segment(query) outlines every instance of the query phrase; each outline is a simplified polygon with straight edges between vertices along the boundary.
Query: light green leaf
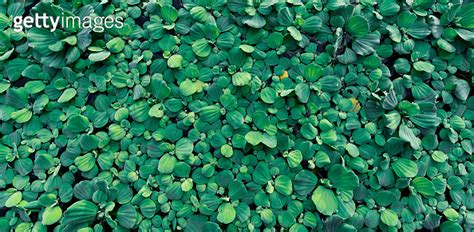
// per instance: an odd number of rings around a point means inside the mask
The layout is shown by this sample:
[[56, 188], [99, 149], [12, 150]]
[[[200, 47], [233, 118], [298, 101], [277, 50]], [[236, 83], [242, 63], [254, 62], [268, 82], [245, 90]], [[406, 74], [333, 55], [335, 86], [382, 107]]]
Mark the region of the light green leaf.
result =
[[74, 88], [67, 88], [62, 94], [57, 101], [60, 103], [68, 102], [76, 96], [77, 92]]
[[384, 223], [388, 226], [392, 226], [393, 227], [399, 224], [400, 222], [400, 221], [397, 214], [392, 210], [390, 209], [386, 209], [382, 211], [380, 219]]
[[218, 221], [224, 224], [229, 224], [235, 220], [236, 216], [236, 211], [232, 204], [228, 203], [225, 203], [221, 205], [218, 210], [217, 219]]
[[418, 168], [416, 164], [416, 163], [411, 160], [403, 158], [398, 158], [397, 160], [393, 162], [392, 167], [395, 173], [400, 177], [414, 177], [416, 176], [418, 172]]
[[275, 180], [275, 189], [280, 193], [285, 196], [289, 196], [292, 194], [293, 190], [292, 182], [290, 178], [288, 176], [284, 175], [279, 175]]
[[317, 210], [321, 213], [328, 216], [332, 215], [337, 209], [338, 204], [337, 199], [333, 191], [322, 186], [320, 186], [313, 192], [312, 196], [312, 200], [315, 205]]
[[4, 207], [10, 208], [16, 206], [22, 199], [22, 192], [20, 191], [16, 191], [16, 192], [9, 196], [4, 205], [6, 206]]
[[297, 41], [301, 41], [303, 38], [301, 34], [298, 29], [293, 26], [288, 27], [287, 29], [292, 37]]
[[257, 145], [261, 142], [262, 142], [263, 138], [263, 134], [261, 132], [257, 131], [249, 131], [245, 136], [246, 141], [252, 145], [256, 146]]
[[89, 60], [94, 62], [98, 62], [103, 61], [109, 57], [111, 53], [108, 51], [100, 51], [102, 52], [94, 53], [90, 54], [88, 57]]
[[234, 86], [243, 86], [248, 85], [251, 79], [251, 77], [250, 73], [246, 72], [236, 72], [232, 77], [232, 82]]
[[168, 67], [173, 68], [180, 68], [182, 66], [183, 58], [181, 55], [177, 54], [174, 54], [176, 55], [172, 55], [168, 60], [167, 63]]
[[42, 224], [45, 225], [50, 225], [54, 224], [60, 220], [62, 216], [62, 210], [59, 206], [56, 206], [52, 207], [46, 207], [43, 212], [42, 215]]
[[435, 66], [428, 62], [424, 61], [418, 61], [413, 64], [414, 69], [418, 71], [423, 71], [429, 73], [430, 73], [434, 72], [435, 68]]
[[210, 45], [208, 44], [207, 40], [203, 38], [195, 41], [192, 43], [192, 49], [195, 54], [199, 57], [203, 57], [204, 58], [210, 55], [212, 49]]
[[31, 118], [33, 114], [32, 113], [32, 112], [25, 108], [20, 110], [12, 112], [10, 115], [13, 120], [18, 123], [24, 123], [28, 122]]
[[413, 179], [411, 183], [412, 185], [417, 191], [418, 192], [426, 196], [434, 196], [435, 194], [435, 189], [433, 184], [431, 181], [424, 177], [417, 177]]

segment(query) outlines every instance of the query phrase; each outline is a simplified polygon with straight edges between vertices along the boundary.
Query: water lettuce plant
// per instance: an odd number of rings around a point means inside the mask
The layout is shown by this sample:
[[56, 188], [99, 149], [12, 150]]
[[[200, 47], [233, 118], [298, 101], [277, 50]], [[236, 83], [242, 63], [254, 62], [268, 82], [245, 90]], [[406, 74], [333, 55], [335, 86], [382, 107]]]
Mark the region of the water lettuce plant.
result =
[[[474, 3], [461, 0], [360, 0], [224, 0], [92, 1], [88, 0], [24, 1], [3, 0], [0, 7], [0, 231], [287, 231], [294, 232], [317, 231], [472, 231], [474, 227], [474, 166], [473, 161], [474, 121]], [[55, 31], [35, 27], [18, 31], [13, 29], [14, 17], [43, 13], [47, 15], [123, 17], [123, 27], [106, 28], [101, 32], [85, 28], [60, 27]]]

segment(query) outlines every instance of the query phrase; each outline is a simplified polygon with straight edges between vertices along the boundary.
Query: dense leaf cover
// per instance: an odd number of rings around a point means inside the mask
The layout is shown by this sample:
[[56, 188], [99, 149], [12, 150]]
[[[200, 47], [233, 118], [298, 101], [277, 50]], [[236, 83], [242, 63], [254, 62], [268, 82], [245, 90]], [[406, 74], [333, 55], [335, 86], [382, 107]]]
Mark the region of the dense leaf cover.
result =
[[[211, 231], [408, 231], [423, 230], [456, 232], [473, 230], [474, 224], [474, 168], [473, 164], [474, 116], [473, 76], [474, 48], [474, 4], [455, 0], [360, 0], [192, 0], [122, 1], [60, 0], [53, 3], [3, 0], [0, 6], [0, 231]], [[95, 32], [88, 28], [60, 28], [55, 31], [33, 27], [16, 33], [12, 26], [13, 17], [32, 14], [124, 17], [124, 27]]]

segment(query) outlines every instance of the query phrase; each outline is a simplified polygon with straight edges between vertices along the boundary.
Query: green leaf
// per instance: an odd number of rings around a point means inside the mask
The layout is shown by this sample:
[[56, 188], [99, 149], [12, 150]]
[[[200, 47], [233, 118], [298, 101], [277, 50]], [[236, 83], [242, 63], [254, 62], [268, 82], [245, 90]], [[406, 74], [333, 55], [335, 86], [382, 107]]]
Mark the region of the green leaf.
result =
[[349, 4], [349, 2], [344, 0], [329, 0], [327, 4], [327, 7], [328, 9], [333, 11], [338, 9]]
[[431, 156], [435, 162], [443, 163], [444, 162], [448, 159], [448, 157], [444, 152], [440, 151], [434, 151], [431, 155]]
[[308, 65], [304, 70], [304, 76], [307, 81], [315, 81], [323, 75], [323, 68], [319, 65]]
[[307, 170], [301, 170], [295, 177], [293, 183], [294, 181], [294, 188], [296, 193], [300, 195], [305, 196], [313, 191], [317, 184], [318, 179], [316, 175], [311, 172]]
[[232, 77], [232, 82], [234, 86], [244, 86], [249, 84], [251, 79], [251, 77], [250, 73], [246, 72], [236, 72]]
[[458, 18], [459, 16], [459, 21], [457, 21], [457, 24], [464, 28], [469, 29], [474, 29], [474, 3], [466, 3], [468, 4], [463, 4], [461, 9], [459, 11]]
[[252, 54], [255, 50], [255, 48], [254, 47], [249, 45], [243, 44], [244, 45], [240, 45], [239, 48], [243, 51], [250, 54], [251, 52]]
[[414, 98], [418, 100], [434, 98], [436, 97], [436, 92], [428, 85], [424, 83], [415, 83], [412, 87], [412, 93]]
[[173, 68], [180, 68], [182, 66], [183, 58], [181, 55], [177, 54], [174, 54], [176, 55], [172, 55], [168, 60], [167, 63], [168, 67]]
[[389, 35], [390, 37], [393, 41], [398, 43], [401, 42], [402, 37], [400, 32], [397, 26], [393, 25], [388, 25], [387, 28], [388, 32], [389, 30]]
[[258, 29], [263, 27], [266, 25], [266, 21], [264, 17], [263, 17], [259, 14], [255, 14], [255, 15], [251, 17], [249, 16], [245, 17], [242, 22], [243, 23], [253, 28], [254, 28]]
[[10, 88], [11, 84], [6, 80], [0, 80], [0, 93], [2, 93], [6, 91]]
[[294, 19], [294, 17], [292, 13], [288, 7], [284, 7], [278, 11], [278, 22], [283, 26], [289, 26], [293, 23]]
[[423, 39], [427, 37], [427, 36], [431, 34], [431, 30], [429, 29], [429, 25], [423, 22], [417, 21], [409, 26], [406, 31], [410, 35], [414, 38], [417, 39]]
[[456, 51], [456, 48], [447, 41], [443, 39], [438, 39], [437, 44], [439, 47], [445, 51], [452, 53]]
[[137, 122], [143, 122], [147, 120], [149, 116], [148, 113], [150, 109], [148, 102], [144, 100], [140, 100], [142, 101], [135, 101], [129, 108], [129, 112], [132, 119]]
[[421, 144], [421, 140], [415, 135], [412, 129], [408, 128], [405, 124], [401, 124], [399, 130], [399, 135], [401, 139], [407, 142], [409, 142], [411, 147], [416, 150], [420, 149]]
[[127, 229], [132, 229], [134, 226], [137, 220], [137, 212], [135, 208], [130, 204], [125, 204], [120, 207], [117, 212], [117, 220], [120, 225]]
[[282, 43], [284, 38], [282, 34], [278, 32], [275, 32], [271, 34], [266, 38], [266, 42], [269, 47], [273, 49], [278, 48]]
[[272, 88], [267, 87], [263, 89], [262, 88], [260, 95], [261, 98], [263, 102], [270, 104], [273, 104], [275, 101], [277, 97], [277, 92]]
[[176, 143], [175, 150], [176, 150], [175, 152], [178, 157], [187, 157], [191, 155], [194, 147], [193, 141], [187, 138], [180, 138]]
[[110, 40], [106, 43], [106, 47], [112, 52], [117, 53], [121, 52], [124, 48], [125, 46], [125, 42], [122, 38], [118, 37]]
[[343, 64], [349, 64], [353, 63], [357, 61], [357, 56], [353, 50], [349, 48], [346, 48], [343, 54], [337, 56], [338, 61]]
[[377, 193], [374, 198], [377, 204], [381, 206], [385, 207], [397, 201], [397, 196], [392, 192], [388, 190], [384, 190], [377, 192]]
[[109, 133], [108, 133], [111, 139], [114, 140], [120, 140], [125, 137], [126, 133], [126, 131], [120, 126], [115, 124], [111, 124], [108, 129]]
[[210, 17], [209, 14], [204, 7], [198, 6], [194, 6], [196, 7], [191, 8], [190, 13], [193, 19], [197, 21], [204, 22], [208, 21]]
[[61, 219], [62, 215], [62, 210], [59, 206], [55, 206], [53, 207], [46, 207], [43, 212], [42, 215], [42, 219], [41, 223], [44, 225], [52, 225], [59, 221]]
[[408, 159], [402, 158], [398, 158], [397, 160], [393, 162], [392, 166], [393, 170], [398, 176], [403, 178], [405, 177], [409, 178], [414, 177], [416, 176], [418, 172], [418, 168], [415, 162], [412, 161]]
[[217, 220], [222, 223], [225, 224], [229, 224], [235, 220], [236, 216], [236, 211], [232, 204], [228, 203], [223, 203], [218, 209]]
[[163, 100], [169, 96], [171, 92], [171, 90], [168, 86], [166, 82], [163, 79], [153, 78], [150, 84], [151, 90], [152, 95], [156, 98], [160, 100]]
[[447, 219], [448, 217], [448, 220], [456, 222], [459, 218], [459, 216], [460, 216], [458, 212], [452, 208], [447, 208], [443, 213], [446, 217]]
[[108, 51], [100, 51], [102, 52], [94, 53], [90, 54], [88, 57], [89, 60], [94, 62], [98, 62], [103, 61], [109, 57], [111, 53]]
[[433, 184], [431, 181], [424, 177], [417, 177], [412, 180], [411, 184], [417, 191], [423, 195], [428, 196], [434, 196], [435, 194], [435, 189]]
[[183, 96], [190, 96], [194, 94], [197, 90], [197, 85], [192, 81], [188, 79], [185, 79], [179, 86], [179, 88]]
[[290, 178], [288, 176], [284, 175], [279, 175], [275, 180], [275, 189], [280, 193], [285, 196], [289, 196], [292, 194], [293, 190], [292, 182]]
[[375, 51], [376, 47], [379, 45], [380, 41], [380, 36], [376, 34], [368, 34], [356, 38], [353, 43], [352, 48], [356, 54], [358, 54], [364, 56], [368, 55]]
[[164, 174], [168, 174], [172, 173], [174, 169], [177, 162], [177, 159], [173, 156], [171, 156], [167, 154], [164, 154], [159, 160], [158, 166], [158, 170], [159, 172]]
[[165, 20], [169, 23], [172, 23], [176, 21], [178, 17], [178, 12], [173, 6], [166, 4], [161, 7], [160, 11], [163, 18]]
[[450, 221], [444, 221], [440, 226], [440, 231], [443, 232], [460, 232], [464, 231], [460, 224], [459, 223]]
[[346, 168], [339, 164], [335, 164], [337, 165], [332, 166], [328, 173], [328, 177], [334, 187], [339, 189], [342, 190], [352, 190], [356, 188], [359, 184], [359, 179], [356, 174], [352, 171], [347, 170]]
[[418, 71], [423, 71], [429, 73], [430, 73], [434, 72], [435, 68], [431, 63], [423, 61], [418, 61], [413, 64], [414, 69]]
[[266, 185], [269, 180], [271, 179], [271, 175], [270, 170], [267, 164], [260, 162], [259, 162], [255, 168], [252, 174], [252, 175], [254, 182], [260, 185]]
[[455, 96], [459, 99], [463, 101], [467, 100], [468, 97], [471, 89], [468, 82], [464, 80], [460, 79], [456, 79], [455, 83], [456, 85], [455, 92]]
[[68, 88], [63, 92], [57, 101], [59, 102], [57, 103], [62, 103], [67, 102], [74, 98], [76, 96], [77, 92], [74, 88]]
[[235, 180], [229, 184], [229, 197], [233, 200], [241, 199], [242, 198], [247, 194], [247, 190], [245, 186], [241, 181]]
[[194, 41], [192, 44], [192, 49], [195, 54], [199, 57], [203, 57], [204, 58], [209, 56], [211, 52], [212, 48], [211, 47], [208, 43], [206, 39], [201, 39]]
[[270, 209], [265, 209], [260, 212], [260, 217], [263, 222], [267, 224], [269, 224], [273, 222], [274, 220], [275, 222], [275, 217], [272, 210]]
[[325, 215], [329, 216], [336, 212], [338, 206], [338, 202], [336, 197], [333, 191], [324, 187], [320, 186], [313, 192], [312, 197], [313, 198], [311, 198], [316, 207], [317, 210], [321, 213]]
[[212, 123], [218, 120], [221, 116], [221, 114], [220, 107], [215, 105], [211, 105], [201, 108], [201, 109], [199, 113], [200, 119], [206, 122]]
[[299, 101], [303, 103], [307, 103], [309, 99], [310, 95], [310, 91], [309, 86], [305, 83], [299, 83], [295, 88], [295, 93], [297, 96]]
[[392, 16], [399, 12], [400, 8], [400, 7], [395, 0], [385, 0], [387, 1], [382, 1], [382, 2], [379, 6], [380, 14], [383, 16]]
[[96, 217], [96, 215], [99, 209], [95, 204], [89, 201], [85, 200], [81, 200], [74, 203], [70, 206], [67, 209], [64, 214], [64, 216], [61, 221], [61, 224], [66, 225], [73, 225], [90, 224], [94, 222]]
[[354, 36], [362, 36], [366, 35], [369, 31], [369, 25], [366, 19], [363, 17], [359, 15], [355, 15], [357, 16], [352, 16], [347, 22], [346, 27], [347, 31]]
[[436, 127], [441, 123], [441, 119], [435, 115], [427, 114], [414, 114], [416, 115], [409, 116], [409, 119], [416, 125], [422, 128], [432, 128]]
[[82, 156], [79, 156], [74, 159], [74, 162], [77, 167], [80, 171], [85, 172], [90, 171], [95, 165], [95, 159], [91, 152], [86, 154]]
[[412, 6], [414, 7], [412, 8], [419, 9], [426, 9], [431, 7], [435, 2], [435, 0], [417, 0], [415, 1], [414, 1]]
[[381, 216], [380, 218], [382, 222], [388, 226], [394, 227], [400, 223], [400, 221], [397, 214], [392, 210], [390, 209], [386, 209], [382, 211]]
[[10, 115], [13, 120], [18, 123], [24, 123], [28, 122], [31, 118], [33, 114], [32, 112], [25, 108], [20, 110], [12, 112]]
[[320, 17], [316, 16], [310, 16], [304, 20], [304, 24], [301, 27], [302, 31], [310, 33], [316, 33], [318, 30], [322, 25], [322, 21]]
[[293, 38], [297, 41], [301, 41], [303, 38], [301, 34], [298, 29], [293, 26], [291, 26], [287, 28], [288, 31]]
[[298, 167], [301, 162], [302, 162], [303, 158], [303, 156], [300, 150], [296, 150], [289, 152], [287, 156], [286, 156], [289, 167], [292, 168]]
[[31, 94], [39, 93], [39, 92], [43, 91], [46, 85], [41, 81], [30, 81], [25, 84], [25, 87], [28, 93]]
[[22, 200], [22, 192], [20, 191], [16, 191], [15, 193], [11, 194], [5, 202], [5, 204], [4, 202], [5, 207], [9, 208], [14, 207]]
[[408, 60], [404, 58], [398, 58], [395, 62], [394, 67], [397, 72], [400, 73], [404, 74], [407, 73], [411, 70], [411, 66]]
[[245, 136], [246, 141], [252, 145], [255, 146], [262, 142], [263, 138], [263, 134], [261, 132], [257, 131], [249, 131]]
[[275, 148], [277, 145], [277, 137], [274, 135], [270, 135], [266, 133], [263, 133], [263, 138], [262, 136], [261, 143], [262, 143], [268, 147], [271, 148]]

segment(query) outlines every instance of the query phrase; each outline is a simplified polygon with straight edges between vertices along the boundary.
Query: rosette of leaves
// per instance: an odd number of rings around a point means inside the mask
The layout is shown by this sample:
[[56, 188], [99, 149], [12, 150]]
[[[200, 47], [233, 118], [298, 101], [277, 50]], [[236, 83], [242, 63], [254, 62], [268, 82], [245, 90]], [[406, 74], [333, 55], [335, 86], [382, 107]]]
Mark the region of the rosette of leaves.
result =
[[227, 4], [229, 10], [237, 13], [241, 17], [240, 21], [244, 24], [252, 28], [258, 29], [264, 27], [267, 23], [265, 16], [269, 14], [272, 10], [272, 6], [277, 3], [274, 1], [242, 1], [230, 0]]
[[[348, 218], [353, 216], [355, 211], [355, 203], [351, 200], [342, 200], [345, 198], [343, 194], [347, 194], [351, 195], [351, 191], [355, 189], [359, 184], [359, 179], [352, 171], [348, 171], [346, 168], [341, 165], [336, 165], [331, 167], [328, 173], [328, 177], [329, 183], [325, 180], [321, 180], [322, 183], [326, 183], [328, 186], [318, 186], [313, 193], [311, 198], [317, 209], [321, 214], [330, 216], [337, 212], [337, 216], [338, 215], [343, 218]], [[336, 196], [335, 192], [328, 187], [333, 187], [342, 193], [342, 196]]]
[[0, 38], [0, 61], [8, 59], [13, 53], [15, 49], [14, 42], [21, 40], [25, 36], [23, 32], [17, 32], [12, 28], [10, 27], [12, 23], [13, 18], [24, 14], [24, 9], [21, 3], [13, 3], [8, 5], [8, 7], [0, 15], [0, 31], [1, 29]]
[[[31, 28], [26, 33], [26, 37], [28, 42], [28, 46], [34, 51], [33, 55], [44, 65], [48, 67], [60, 68], [77, 61], [86, 50], [91, 43], [91, 30], [86, 28], [80, 29], [77, 24], [75, 28], [69, 27], [64, 30], [57, 30], [53, 32], [45, 28]], [[31, 13], [44, 14], [55, 17], [77, 17], [81, 18], [88, 16], [94, 12], [93, 6], [84, 6], [73, 13], [65, 10], [59, 6], [49, 3], [41, 3], [32, 8]], [[92, 60], [98, 59], [103, 60], [103, 57], [95, 58], [95, 54], [92, 58]]]
[[[340, 31], [336, 32], [336, 36], [335, 50], [337, 51], [342, 44], [347, 44], [349, 35], [352, 41], [352, 49], [346, 49], [339, 59], [344, 60], [353, 60], [355, 55], [355, 54], [365, 56], [373, 53], [380, 42], [380, 35], [376, 32], [371, 34], [371, 29], [368, 20], [365, 15], [352, 15], [345, 23], [344, 28], [345, 36]], [[340, 21], [344, 22], [345, 20], [341, 18]], [[335, 22], [335, 24], [341, 23], [341, 22]]]

